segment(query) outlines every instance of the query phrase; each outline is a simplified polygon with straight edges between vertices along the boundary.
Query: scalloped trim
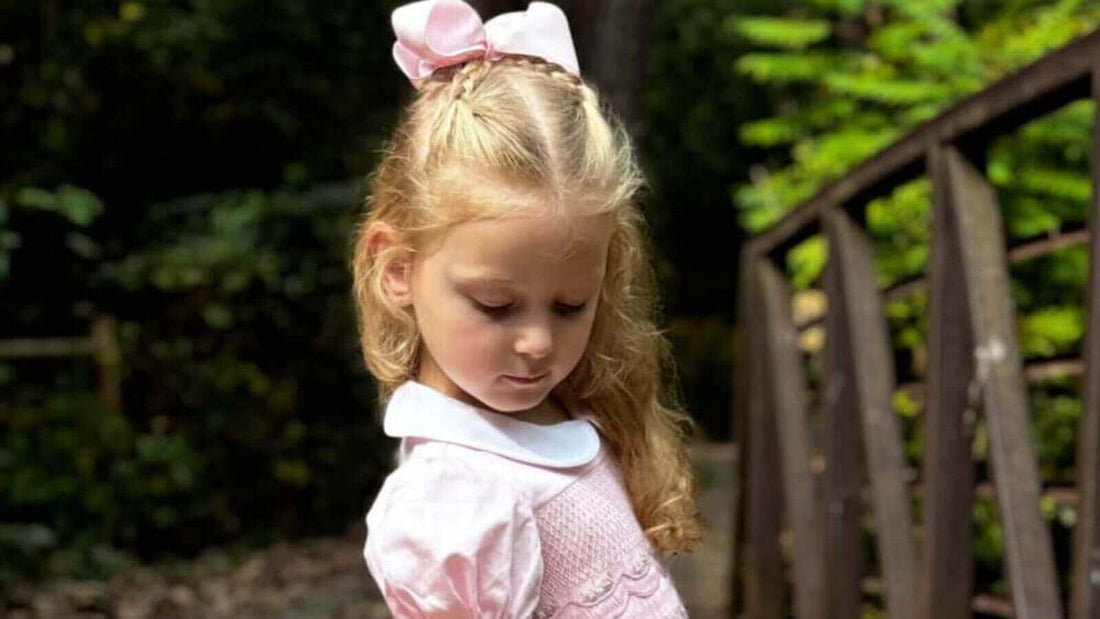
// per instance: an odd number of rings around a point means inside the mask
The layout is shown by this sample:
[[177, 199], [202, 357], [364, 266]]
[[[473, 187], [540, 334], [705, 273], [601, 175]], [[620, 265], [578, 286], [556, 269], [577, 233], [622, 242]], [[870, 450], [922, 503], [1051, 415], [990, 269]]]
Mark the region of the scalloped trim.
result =
[[[630, 605], [631, 600], [650, 598], [656, 593], [667, 576], [647, 550], [643, 550], [635, 553], [627, 564], [625, 571], [609, 571], [576, 588], [570, 596], [571, 601], [562, 606], [552, 599], [547, 600], [534, 614], [535, 619], [548, 619], [552, 617], [586, 618], [591, 617], [621, 617]], [[687, 616], [679, 613], [674, 616]]]

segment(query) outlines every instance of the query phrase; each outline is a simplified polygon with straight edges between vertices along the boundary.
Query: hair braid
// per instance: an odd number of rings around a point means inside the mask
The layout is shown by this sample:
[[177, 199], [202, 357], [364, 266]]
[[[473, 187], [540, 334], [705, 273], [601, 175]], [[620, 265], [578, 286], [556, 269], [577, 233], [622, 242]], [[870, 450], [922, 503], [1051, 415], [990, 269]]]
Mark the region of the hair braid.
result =
[[536, 57], [517, 56], [507, 57], [514, 64], [531, 67], [532, 69], [541, 74], [569, 85], [577, 94], [579, 99], [583, 96], [584, 82], [580, 77], [567, 71], [559, 65]]
[[451, 93], [453, 101], [461, 101], [466, 99], [471, 94], [478, 84], [488, 73], [492, 67], [492, 63], [487, 61], [476, 61], [463, 64], [461, 68], [456, 74], [453, 79], [453, 85]]

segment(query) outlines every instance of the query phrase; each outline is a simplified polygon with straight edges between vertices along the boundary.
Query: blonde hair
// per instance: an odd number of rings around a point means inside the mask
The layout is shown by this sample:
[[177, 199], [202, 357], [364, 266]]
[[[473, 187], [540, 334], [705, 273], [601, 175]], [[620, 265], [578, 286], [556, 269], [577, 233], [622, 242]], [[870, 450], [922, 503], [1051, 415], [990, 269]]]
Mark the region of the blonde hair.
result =
[[[645, 184], [622, 124], [612, 115], [603, 113], [595, 90], [557, 65], [536, 58], [508, 56], [495, 61], [480, 59], [436, 71], [419, 89], [400, 120], [369, 183], [366, 214], [358, 227], [352, 266], [361, 345], [367, 367], [379, 383], [380, 402], [383, 406], [398, 385], [416, 376], [421, 343], [412, 310], [396, 305], [383, 288], [383, 273], [416, 254], [430, 236], [458, 222], [512, 215], [526, 203], [549, 205], [553, 212], [605, 216], [612, 224], [606, 272], [588, 346], [572, 373], [554, 389], [566, 401], [581, 402], [595, 414], [623, 476], [637, 519], [662, 556], [691, 551], [703, 532], [696, 506], [695, 483], [685, 445], [696, 425], [677, 402], [674, 369], [667, 340], [656, 327], [656, 281], [645, 250], [644, 221], [634, 200]], [[400, 235], [400, 242], [373, 255], [369, 231], [381, 222]]]

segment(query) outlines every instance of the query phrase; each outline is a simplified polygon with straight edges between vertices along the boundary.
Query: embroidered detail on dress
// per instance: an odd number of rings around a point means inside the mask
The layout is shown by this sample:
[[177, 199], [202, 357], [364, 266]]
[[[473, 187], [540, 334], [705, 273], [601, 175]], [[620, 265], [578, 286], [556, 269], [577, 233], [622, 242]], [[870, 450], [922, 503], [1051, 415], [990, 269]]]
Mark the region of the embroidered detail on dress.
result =
[[609, 572], [603, 574], [595, 581], [589, 583], [581, 588], [581, 598], [584, 603], [589, 604], [596, 602], [603, 598], [605, 595], [609, 593], [614, 582], [613, 576]]
[[[631, 558], [624, 562], [629, 568], [616, 579], [610, 570], [579, 588], [581, 602], [586, 605], [591, 606], [595, 605], [609, 597], [613, 589], [622, 585], [622, 581], [626, 579], [638, 581], [648, 573], [652, 564], [649, 558], [647, 545], [643, 544], [641, 548], [637, 550]], [[635, 590], [629, 593], [637, 593]]]
[[552, 600], [547, 600], [540, 604], [534, 614], [534, 619], [548, 619], [554, 615], [558, 610], [558, 606], [556, 602]]
[[540, 594], [540, 601], [534, 615], [536, 619], [604, 619], [612, 617], [643, 617], [655, 619], [682, 618], [686, 612], [667, 573], [655, 557], [652, 545], [645, 537], [630, 507], [630, 502], [614, 461], [606, 457], [587, 472], [554, 497], [535, 510], [545, 568]]
[[641, 576], [649, 569], [650, 561], [648, 555], [644, 555], [639, 557], [638, 557], [632, 565], [629, 573], [636, 578]]
[[622, 617], [643, 616], [658, 619], [680, 619], [686, 616], [686, 612], [675, 593], [670, 596], [660, 594], [663, 586], [668, 593], [672, 586], [663, 570], [657, 569], [657, 563], [650, 557], [648, 545], [642, 545], [620, 563], [618, 570], [609, 570], [576, 588], [569, 598], [570, 602], [561, 606], [554, 598], [544, 598], [534, 616], [538, 619], [571, 619], [605, 617]]
[[580, 585], [598, 580], [610, 568], [618, 566], [621, 559], [646, 540], [630, 507], [630, 502], [611, 459], [605, 456], [599, 464], [552, 499], [535, 510], [546, 569], [543, 585], [543, 593], [552, 593], [561, 601], [569, 591], [577, 591]]

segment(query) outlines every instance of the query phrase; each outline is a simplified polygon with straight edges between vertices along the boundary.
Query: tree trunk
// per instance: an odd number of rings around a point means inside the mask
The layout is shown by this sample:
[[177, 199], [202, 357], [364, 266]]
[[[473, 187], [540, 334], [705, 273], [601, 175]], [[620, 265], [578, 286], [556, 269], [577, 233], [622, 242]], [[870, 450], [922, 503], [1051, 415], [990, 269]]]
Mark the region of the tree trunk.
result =
[[570, 22], [578, 49], [582, 73], [588, 82], [597, 88], [602, 98], [623, 121], [636, 144], [643, 139], [647, 127], [642, 95], [646, 86], [650, 23], [654, 2], [649, 0], [565, 0], [560, 4], [570, 17]]

